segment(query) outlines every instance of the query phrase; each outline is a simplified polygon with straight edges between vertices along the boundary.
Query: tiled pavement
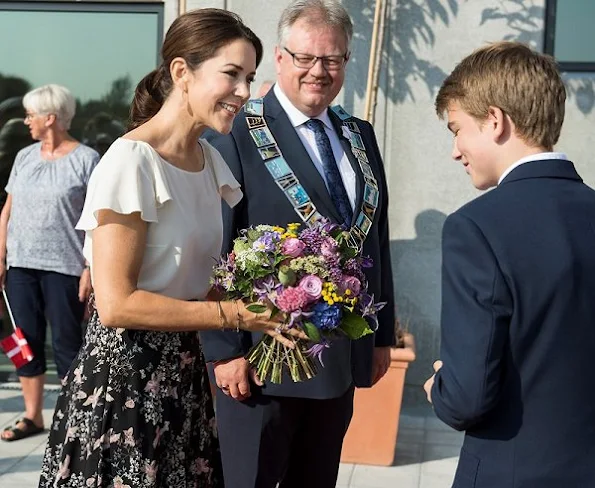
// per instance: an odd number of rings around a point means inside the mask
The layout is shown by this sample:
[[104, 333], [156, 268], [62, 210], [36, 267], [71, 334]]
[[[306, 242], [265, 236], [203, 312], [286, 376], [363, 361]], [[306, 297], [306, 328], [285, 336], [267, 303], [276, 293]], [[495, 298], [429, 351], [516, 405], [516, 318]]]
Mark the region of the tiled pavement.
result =
[[[462, 439], [462, 435], [452, 430], [433, 417], [430, 408], [423, 406], [405, 406], [401, 414], [399, 434], [394, 465], [389, 467], [381, 467], [345, 464], [341, 465], [337, 488], [450, 488]], [[36, 487], [47, 435], [39, 435], [13, 443], [0, 442], [0, 488], [23, 488]], [[19, 390], [0, 384], [0, 428], [12, 423], [22, 414], [22, 402]], [[45, 408], [44, 413], [45, 425], [49, 427], [57, 392], [47, 391], [45, 397]]]

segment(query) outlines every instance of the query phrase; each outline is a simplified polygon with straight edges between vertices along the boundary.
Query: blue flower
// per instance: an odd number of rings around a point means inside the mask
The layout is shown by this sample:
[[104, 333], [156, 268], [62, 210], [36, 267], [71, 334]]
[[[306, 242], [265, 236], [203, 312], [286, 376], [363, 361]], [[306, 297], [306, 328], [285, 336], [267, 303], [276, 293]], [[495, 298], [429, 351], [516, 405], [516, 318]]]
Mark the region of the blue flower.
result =
[[313, 324], [319, 329], [324, 330], [333, 330], [339, 326], [342, 318], [342, 309], [336, 305], [330, 305], [321, 301], [315, 305], [313, 309], [313, 313], [310, 319]]

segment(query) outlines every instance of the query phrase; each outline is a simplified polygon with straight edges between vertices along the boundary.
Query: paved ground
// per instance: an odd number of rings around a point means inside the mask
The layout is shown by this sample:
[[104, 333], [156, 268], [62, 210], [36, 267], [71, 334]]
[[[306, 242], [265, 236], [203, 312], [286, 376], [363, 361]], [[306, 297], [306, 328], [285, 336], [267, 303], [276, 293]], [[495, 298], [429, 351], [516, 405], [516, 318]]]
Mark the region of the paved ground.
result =
[[[420, 407], [406, 405], [401, 415], [399, 436], [394, 465], [389, 467], [380, 467], [345, 464], [341, 465], [337, 488], [450, 488], [462, 439], [461, 434], [453, 431], [433, 417], [430, 409], [424, 406]], [[5, 488], [28, 488], [37, 486], [39, 468], [42, 460], [46, 438], [44, 434], [12, 443], [0, 442], [0, 487]], [[0, 428], [13, 423], [22, 413], [22, 402], [19, 390], [0, 384]], [[56, 395], [56, 391], [47, 391], [44, 411], [45, 425], [49, 427]]]

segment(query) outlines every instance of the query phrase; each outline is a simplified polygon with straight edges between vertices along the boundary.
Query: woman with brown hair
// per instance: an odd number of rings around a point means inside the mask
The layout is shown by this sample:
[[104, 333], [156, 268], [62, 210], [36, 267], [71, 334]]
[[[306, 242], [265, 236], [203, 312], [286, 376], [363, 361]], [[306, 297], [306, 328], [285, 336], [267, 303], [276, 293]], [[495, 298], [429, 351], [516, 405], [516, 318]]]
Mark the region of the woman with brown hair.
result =
[[242, 197], [238, 184], [217, 151], [198, 138], [206, 127], [228, 134], [235, 116], [249, 97], [249, 87], [262, 56], [261, 41], [234, 14], [216, 8], [189, 12], [175, 20], [163, 41], [162, 64], [139, 83], [132, 106], [130, 131], [111, 146], [94, 171], [78, 228], [86, 231], [84, 253], [91, 266], [96, 305], [83, 346], [68, 375], [58, 401], [41, 475], [40, 487], [223, 487], [223, 483], [208, 379], [196, 331], [220, 328], [262, 330], [288, 345], [277, 323], [249, 311], [241, 302], [205, 302], [214, 257], [219, 254], [222, 240], [221, 197], [234, 206]]

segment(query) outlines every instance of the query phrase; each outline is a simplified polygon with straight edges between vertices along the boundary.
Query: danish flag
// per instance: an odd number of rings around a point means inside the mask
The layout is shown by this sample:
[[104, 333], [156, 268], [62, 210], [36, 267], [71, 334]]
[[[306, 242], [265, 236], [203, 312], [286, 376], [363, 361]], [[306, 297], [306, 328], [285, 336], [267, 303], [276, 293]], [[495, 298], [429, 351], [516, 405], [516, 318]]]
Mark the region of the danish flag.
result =
[[22, 367], [28, 363], [34, 358], [30, 347], [27, 342], [22, 330], [16, 326], [8, 301], [4, 288], [2, 291], [8, 313], [10, 317], [13, 328], [13, 333], [0, 341], [0, 345], [3, 351], [7, 354], [8, 358], [12, 361], [16, 368]]

